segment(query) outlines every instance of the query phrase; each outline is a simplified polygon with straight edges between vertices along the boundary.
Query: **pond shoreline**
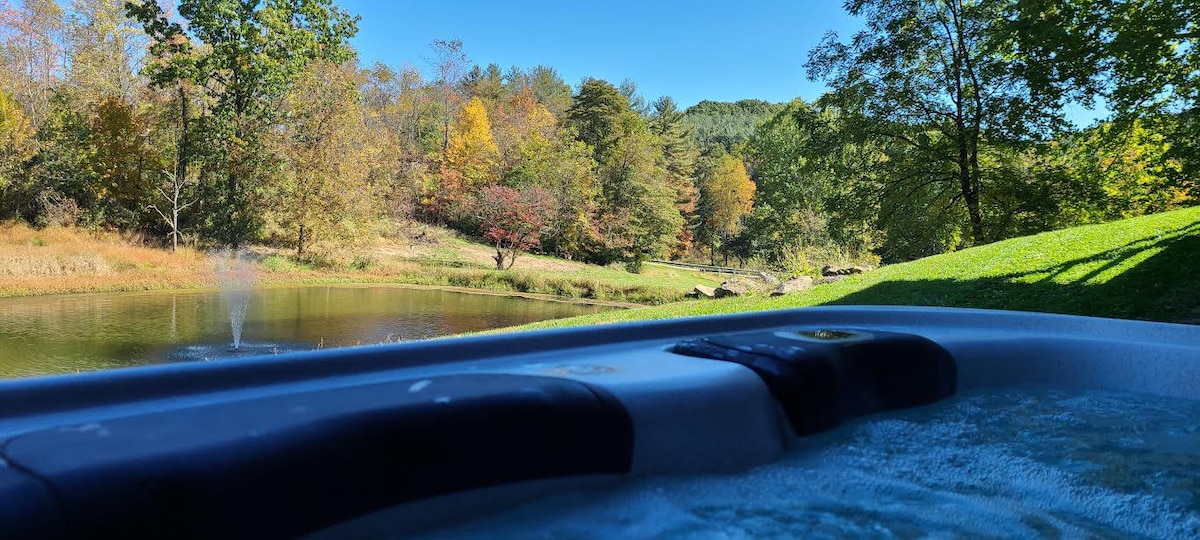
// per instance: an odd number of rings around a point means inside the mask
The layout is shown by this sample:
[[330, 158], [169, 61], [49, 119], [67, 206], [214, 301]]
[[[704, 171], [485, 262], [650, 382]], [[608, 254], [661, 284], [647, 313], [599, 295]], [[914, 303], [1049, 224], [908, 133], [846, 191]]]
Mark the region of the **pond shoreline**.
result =
[[[384, 279], [349, 279], [338, 276], [292, 279], [265, 279], [255, 284], [254, 289], [314, 286], [363, 287], [393, 287], [420, 290], [438, 290], [459, 293], [527, 299], [577, 305], [585, 305], [627, 309], [646, 307], [647, 304], [609, 300], [571, 297], [551, 294], [494, 289], [486, 289], [441, 285], [416, 284]], [[27, 294], [0, 294], [0, 299], [58, 296], [79, 296], [96, 294], [135, 293], [217, 292], [221, 288], [215, 284], [189, 283], [114, 283], [90, 286], [82, 290], [48, 290], [30, 289]]]

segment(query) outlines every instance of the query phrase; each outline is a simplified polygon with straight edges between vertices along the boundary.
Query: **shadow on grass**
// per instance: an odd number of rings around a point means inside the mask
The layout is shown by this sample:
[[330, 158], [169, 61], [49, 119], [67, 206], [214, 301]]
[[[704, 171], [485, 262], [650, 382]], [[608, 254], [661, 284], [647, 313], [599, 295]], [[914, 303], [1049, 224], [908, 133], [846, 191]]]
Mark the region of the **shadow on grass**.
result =
[[[1200, 306], [1200, 221], [1164, 233], [1154, 238], [1140, 240], [1096, 254], [1076, 259], [1045, 269], [970, 280], [943, 279], [884, 282], [847, 295], [828, 303], [861, 305], [874, 304], [989, 308], [1173, 322], [1188, 318], [1189, 312]], [[1094, 278], [1117, 267], [1148, 249], [1159, 249], [1155, 254], [1101, 283], [1088, 283]], [[1060, 277], [1082, 266], [1100, 264], [1077, 277], [1063, 283]]]

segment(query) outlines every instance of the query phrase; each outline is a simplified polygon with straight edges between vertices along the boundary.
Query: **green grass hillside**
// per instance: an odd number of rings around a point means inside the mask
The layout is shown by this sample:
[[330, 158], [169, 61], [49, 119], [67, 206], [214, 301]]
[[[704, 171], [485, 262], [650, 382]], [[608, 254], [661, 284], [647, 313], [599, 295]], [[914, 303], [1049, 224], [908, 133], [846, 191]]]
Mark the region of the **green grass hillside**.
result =
[[1200, 317], [1200, 207], [1107, 223], [1048, 232], [890, 266], [777, 299], [762, 296], [700, 302], [686, 302], [544, 322], [518, 328], [529, 329], [813, 306], [830, 304], [861, 305], [877, 304], [990, 308], [1176, 322]]

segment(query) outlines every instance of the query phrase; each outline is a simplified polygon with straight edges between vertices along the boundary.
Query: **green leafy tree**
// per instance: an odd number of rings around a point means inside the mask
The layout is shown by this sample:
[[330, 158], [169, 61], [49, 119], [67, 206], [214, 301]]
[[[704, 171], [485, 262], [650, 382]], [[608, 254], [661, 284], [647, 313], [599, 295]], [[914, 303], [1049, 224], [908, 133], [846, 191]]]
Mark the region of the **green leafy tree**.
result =
[[1018, 0], [1011, 3], [1003, 32], [1010, 40], [1014, 59], [1035, 91], [1087, 102], [1096, 97], [1105, 98], [1112, 110], [1123, 115], [1163, 110], [1172, 106], [1195, 107], [1200, 81], [1196, 74], [1200, 65], [1200, 4], [1192, 0], [1127, 1], [1123, 0]]
[[518, 157], [505, 175], [505, 183], [514, 187], [534, 186], [545, 190], [550, 196], [549, 216], [540, 241], [542, 249], [569, 259], [582, 259], [595, 252], [602, 243], [595, 220], [601, 197], [601, 184], [597, 173], [598, 165], [593, 158], [591, 148], [573, 138], [573, 133], [568, 130], [549, 137], [531, 137], [524, 140], [517, 150]]
[[658, 140], [649, 130], [639, 115], [632, 111], [625, 111], [617, 127], [618, 133], [609, 151], [600, 162], [600, 173], [603, 196], [597, 219], [605, 247], [600, 256], [601, 262], [609, 260], [623, 260], [631, 271], [640, 271], [642, 262], [649, 259], [666, 256], [676, 244], [679, 231], [684, 227], [684, 220], [675, 207], [676, 191], [669, 182], [667, 172], [661, 165], [661, 148]]
[[357, 20], [334, 6], [331, 0], [180, 0], [177, 10], [184, 21], [171, 21], [154, 0], [126, 3], [129, 15], [140, 22], [153, 41], [147, 72], [154, 86], [173, 88], [183, 82], [192, 83], [207, 104], [188, 146], [200, 157], [202, 189], [207, 195], [200, 209], [205, 215], [207, 232], [220, 242], [237, 245], [256, 236], [261, 225], [256, 205], [262, 192], [259, 180], [267, 176], [273, 159], [263, 140], [280, 115], [278, 103], [308, 64], [316, 59], [339, 63], [354, 56], [347, 40], [357, 32]]
[[681, 256], [689, 252], [694, 240], [693, 228], [697, 223], [697, 213], [698, 193], [695, 176], [698, 154], [689, 125], [685, 121], [683, 112], [679, 110], [673, 99], [669, 97], [662, 97], [652, 104], [653, 111], [649, 121], [649, 127], [652, 133], [659, 138], [662, 145], [662, 165], [668, 175], [667, 181], [675, 189], [675, 206], [687, 226], [681, 228], [672, 255]]
[[592, 148], [597, 161], [601, 161], [610, 151], [621, 134], [622, 117], [631, 110], [629, 101], [617, 88], [605, 81], [597, 79], [587, 79], [583, 83], [566, 112], [566, 123], [574, 129], [579, 140], [587, 144]]
[[760, 100], [743, 100], [730, 103], [709, 101], [705, 100], [685, 110], [685, 118], [693, 133], [696, 144], [702, 151], [708, 152], [717, 147], [721, 148], [726, 152], [732, 151], [736, 145], [749, 139], [759, 125], [769, 119], [783, 108], [783, 104], [773, 104]]
[[[984, 219], [988, 183], [995, 177], [979, 158], [989, 144], [1018, 143], [1033, 134], [1045, 134], [1060, 121], [1057, 99], [1032, 92], [997, 42], [1006, 3], [971, 0], [850, 0], [845, 6], [851, 15], [862, 17], [867, 27], [844, 44], [832, 33], [811, 54], [807, 66], [813, 76], [826, 80], [833, 88], [821, 103], [840, 111], [848, 144], [880, 144], [888, 158], [875, 161], [869, 174], [882, 183], [874, 198], [881, 208], [880, 225], [890, 231], [911, 231], [914, 226], [945, 233], [963, 243], [980, 244], [996, 239]], [[903, 258], [923, 252], [906, 251]], [[937, 224], [929, 221], [931, 216], [943, 220]], [[960, 227], [953, 222], [961, 218], [966, 222]], [[919, 224], [908, 220], [920, 216]]]

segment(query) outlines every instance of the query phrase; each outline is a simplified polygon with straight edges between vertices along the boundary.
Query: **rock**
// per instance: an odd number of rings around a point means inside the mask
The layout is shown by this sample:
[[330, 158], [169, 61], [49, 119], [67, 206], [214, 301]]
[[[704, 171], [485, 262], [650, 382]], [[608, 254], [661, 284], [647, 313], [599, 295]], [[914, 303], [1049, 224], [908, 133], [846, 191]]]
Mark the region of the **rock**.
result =
[[715, 291], [715, 297], [719, 298], [743, 296], [749, 293], [751, 289], [751, 284], [745, 280], [737, 278], [733, 278], [722, 283]]
[[832, 283], [840, 281], [846, 277], [843, 275], [837, 275], [833, 276], [827, 276], [819, 279], [815, 281], [815, 285], [820, 285]]
[[809, 289], [814, 285], [814, 279], [808, 276], [800, 276], [791, 278], [783, 282], [769, 294], [772, 296], [780, 296]]
[[701, 285], [696, 285], [691, 293], [688, 295], [695, 298], [716, 298], [716, 290], [713, 288]]
[[822, 276], [832, 276], [841, 275], [842, 269], [839, 267], [832, 265], [827, 265], [822, 268], [821, 272]]

